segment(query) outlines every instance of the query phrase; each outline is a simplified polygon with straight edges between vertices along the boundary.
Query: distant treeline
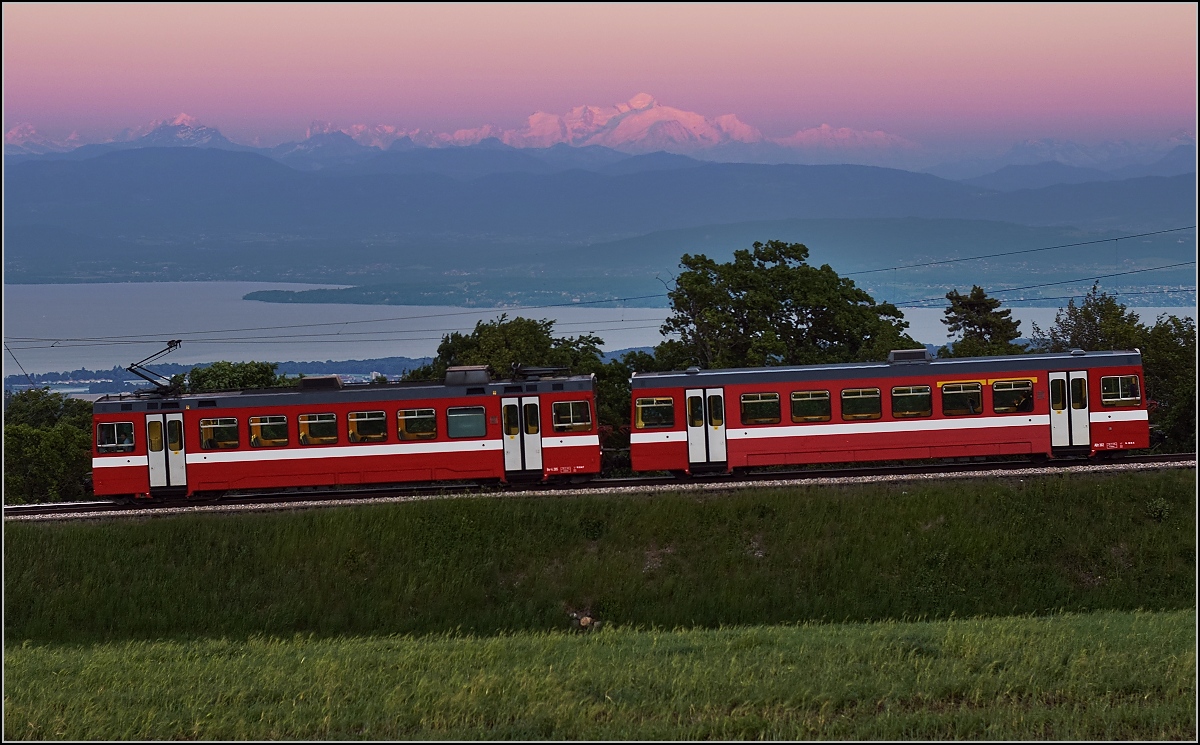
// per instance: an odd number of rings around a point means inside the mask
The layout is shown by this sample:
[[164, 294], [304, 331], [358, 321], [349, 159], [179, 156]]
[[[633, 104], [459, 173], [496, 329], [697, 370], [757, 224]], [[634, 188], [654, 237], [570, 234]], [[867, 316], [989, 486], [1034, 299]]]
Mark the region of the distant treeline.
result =
[[[389, 376], [399, 376], [410, 370], [429, 363], [432, 358], [389, 357], [363, 360], [288, 362], [278, 363], [277, 372], [282, 375], [319, 374], [367, 375], [377, 373]], [[66, 372], [53, 372], [29, 375], [6, 375], [4, 382], [6, 388], [27, 387], [31, 379], [35, 385], [48, 385], [96, 380], [111, 381], [119, 386], [127, 382], [143, 382], [141, 378], [117, 366], [107, 370], [92, 370], [83, 368]], [[167, 376], [189, 373], [195, 367], [207, 367], [214, 363], [182, 364], [166, 363], [153, 365], [153, 369]]]

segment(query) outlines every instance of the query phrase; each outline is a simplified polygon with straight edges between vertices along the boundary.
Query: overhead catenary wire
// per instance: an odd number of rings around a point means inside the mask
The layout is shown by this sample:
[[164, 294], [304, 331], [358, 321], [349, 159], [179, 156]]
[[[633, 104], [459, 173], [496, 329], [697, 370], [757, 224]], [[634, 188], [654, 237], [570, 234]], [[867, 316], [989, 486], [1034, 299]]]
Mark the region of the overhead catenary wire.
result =
[[[1195, 260], [1169, 265], [1140, 269], [1117, 273], [1080, 278], [1055, 282], [1044, 283], [1011, 288], [997, 289], [990, 291], [993, 295], [1006, 292], [1010, 292], [1062, 285], [1088, 281], [1092, 281], [1114, 277], [1180, 267], [1197, 264]], [[945, 296], [908, 301], [902, 304], [897, 304], [897, 307], [917, 307], [909, 304], [913, 303], [946, 302]]]
[[36, 387], [36, 384], [31, 377], [25, 370], [7, 343], [4, 343], [4, 347], [9, 353], [18, 367], [32, 386]]
[[841, 276], [854, 276], [903, 269], [922, 268], [926, 267], [992, 258], [997, 258], [1058, 249], [1100, 244], [1117, 241], [1184, 231], [1196, 229], [1196, 225], [1137, 234], [1058, 245], [968, 257], [940, 260], [915, 264], [904, 265], [843, 273]]
[[[342, 343], [382, 341], [416, 341], [439, 340], [446, 334], [467, 330], [463, 328], [439, 329], [379, 330], [359, 332], [343, 331], [349, 325], [372, 324], [473, 315], [499, 315], [511, 312], [615, 303], [669, 297], [668, 292], [648, 295], [537, 305], [468, 309], [458, 311], [379, 318], [206, 330], [176, 333], [190, 344], [221, 343], [291, 343], [295, 338], [315, 341], [327, 336], [343, 337], [390, 334], [439, 333], [437, 337], [403, 337], [341, 339]], [[94, 337], [8, 337], [18, 344], [15, 349], [44, 349], [54, 347], [73, 347], [142, 344], [163, 338], [163, 334], [149, 333]], [[984, 255], [851, 272], [841, 275], [848, 276], [916, 268], [1104, 243], [1196, 229], [1190, 226], [1109, 238]], [[993, 294], [1060, 285], [1179, 267], [1196, 263], [1190, 262], [1021, 287], [994, 290]], [[201, 335], [235, 334], [258, 331], [284, 331], [294, 329], [310, 329], [338, 327], [336, 332], [309, 334], [275, 334], [269, 337], [255, 337], [205, 338]], [[592, 322], [557, 323], [558, 328], [570, 326], [589, 326], [588, 331], [617, 330], [635, 330], [654, 326], [625, 326], [597, 329]], [[945, 302], [945, 296], [893, 303], [899, 308], [918, 308], [932, 302]], [[1061, 298], [1021, 298], [1006, 302], [1034, 302]], [[1161, 290], [1141, 294], [1163, 294], [1182, 290]], [[49, 345], [35, 344], [31, 342], [53, 342]], [[322, 343], [338, 341], [326, 338]], [[643, 319], [630, 319], [635, 323]]]

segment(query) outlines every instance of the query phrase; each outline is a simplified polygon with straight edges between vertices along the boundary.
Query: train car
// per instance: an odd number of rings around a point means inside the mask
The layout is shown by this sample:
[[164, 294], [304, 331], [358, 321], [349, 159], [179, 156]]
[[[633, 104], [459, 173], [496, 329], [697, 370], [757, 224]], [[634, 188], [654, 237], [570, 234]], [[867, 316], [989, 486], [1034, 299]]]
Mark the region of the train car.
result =
[[486, 367], [450, 368], [443, 383], [342, 384], [337, 376], [303, 377], [297, 387], [182, 395], [164, 391], [101, 397], [94, 404], [93, 482], [95, 495], [143, 498], [178, 497], [286, 489], [290, 487], [336, 487], [449, 480], [538, 481], [598, 474], [600, 457], [594, 376], [570, 376], [548, 369], [529, 369], [518, 379], [493, 381]]
[[924, 349], [892, 351], [887, 362], [649, 373], [635, 374], [632, 379], [631, 459], [633, 470], [692, 473], [778, 465], [1018, 455], [1057, 457], [1084, 456], [1149, 447], [1149, 431], [1140, 351], [1084, 352], [934, 360]]

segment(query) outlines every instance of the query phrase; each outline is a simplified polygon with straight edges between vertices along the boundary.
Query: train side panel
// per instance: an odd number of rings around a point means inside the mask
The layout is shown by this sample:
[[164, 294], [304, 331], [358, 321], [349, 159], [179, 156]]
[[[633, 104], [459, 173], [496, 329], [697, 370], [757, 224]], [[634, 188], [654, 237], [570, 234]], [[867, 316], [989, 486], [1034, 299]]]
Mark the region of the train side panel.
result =
[[[779, 465], [1043, 454], [1050, 457], [1145, 448], [1150, 444], [1140, 356], [1135, 352], [1071, 353], [945, 361], [938, 364], [861, 364], [648, 374], [633, 385], [631, 455], [634, 470], [718, 470]], [[674, 407], [674, 420], [642, 421], [656, 402]], [[723, 421], [715, 422], [701, 396], [710, 403], [723, 396]], [[718, 448], [711, 447], [714, 435], [724, 439]]]
[[[93, 493], [98, 496], [110, 496], [144, 494], [149, 492], [148, 454], [145, 434], [145, 415], [140, 412], [126, 412], [99, 414], [93, 415], [93, 430], [92, 477]], [[122, 442], [127, 434], [129, 438], [129, 443]]]

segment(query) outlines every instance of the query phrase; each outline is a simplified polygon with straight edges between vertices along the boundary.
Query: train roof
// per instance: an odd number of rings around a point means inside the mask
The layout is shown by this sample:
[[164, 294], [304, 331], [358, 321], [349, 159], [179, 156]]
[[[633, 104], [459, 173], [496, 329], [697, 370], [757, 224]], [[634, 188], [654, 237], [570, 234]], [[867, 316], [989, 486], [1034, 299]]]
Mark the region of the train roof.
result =
[[1096, 351], [1073, 350], [1068, 352], [964, 358], [930, 358], [928, 354], [916, 355], [925, 350], [903, 350], [889, 355], [891, 361], [749, 368], [705, 369], [694, 368], [682, 371], [635, 373], [630, 381], [633, 389], [739, 384], [902, 377], [927, 374], [950, 375], [1001, 374], [1039, 369], [1059, 370], [1120, 366], [1137, 366], [1142, 364], [1140, 350]]
[[301, 380], [319, 382], [313, 387], [297, 386], [172, 395], [167, 393], [148, 391], [103, 396], [93, 403], [93, 413], [195, 408], [210, 409], [282, 406], [301, 404], [320, 404], [375, 403], [483, 396], [594, 390], [594, 374], [491, 381], [470, 380], [465, 384], [432, 382], [344, 383], [332, 380], [337, 376], [309, 376]]

